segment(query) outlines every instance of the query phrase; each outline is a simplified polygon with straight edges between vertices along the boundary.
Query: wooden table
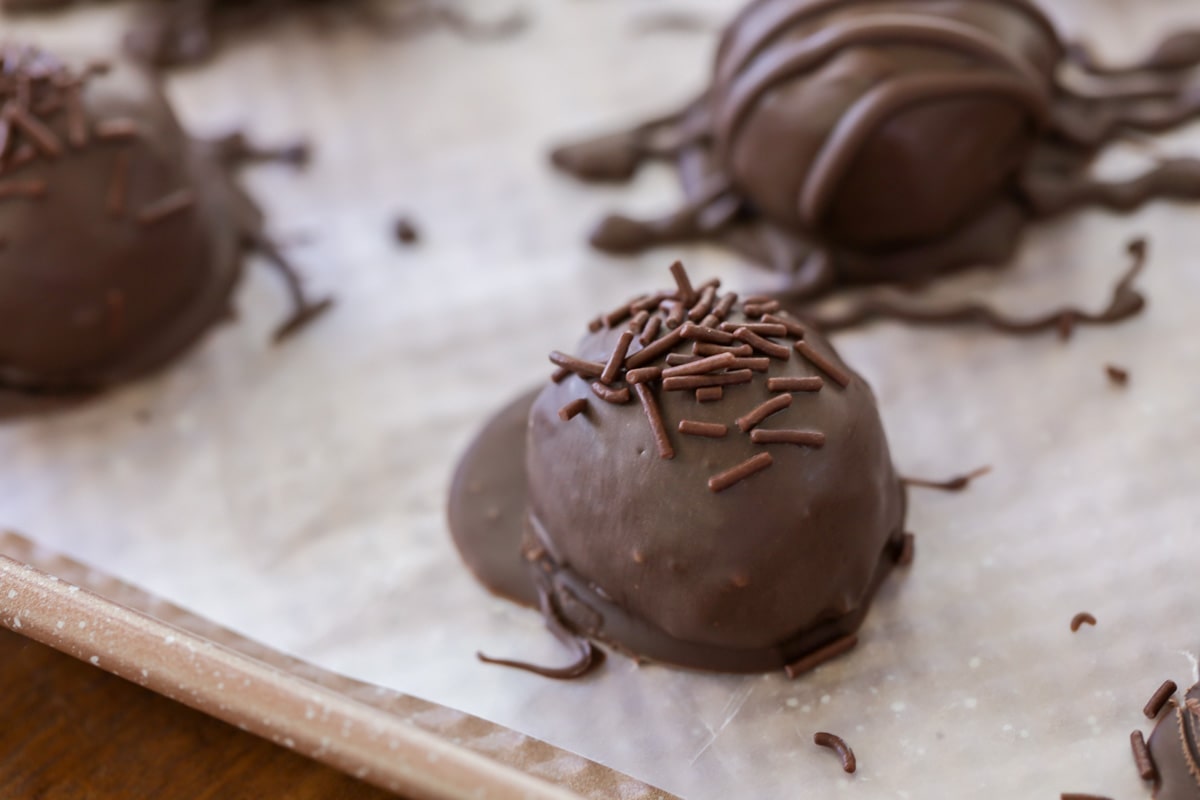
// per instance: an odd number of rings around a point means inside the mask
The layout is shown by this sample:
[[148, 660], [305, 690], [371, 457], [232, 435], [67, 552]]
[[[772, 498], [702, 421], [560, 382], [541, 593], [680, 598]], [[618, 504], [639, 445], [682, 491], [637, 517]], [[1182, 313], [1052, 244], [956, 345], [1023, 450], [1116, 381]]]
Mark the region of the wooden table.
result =
[[106, 800], [234, 798], [349, 798], [374, 800], [393, 796], [30, 640], [0, 628], [0, 784], [5, 798], [49, 800]]

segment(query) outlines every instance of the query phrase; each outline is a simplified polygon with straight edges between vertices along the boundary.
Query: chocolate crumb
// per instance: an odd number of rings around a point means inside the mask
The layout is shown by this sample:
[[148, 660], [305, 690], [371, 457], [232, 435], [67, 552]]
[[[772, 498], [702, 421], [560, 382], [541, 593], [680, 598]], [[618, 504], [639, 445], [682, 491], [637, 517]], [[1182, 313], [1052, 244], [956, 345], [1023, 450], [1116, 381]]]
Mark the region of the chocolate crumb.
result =
[[419, 232], [412, 220], [407, 217], [401, 216], [396, 219], [393, 224], [393, 236], [396, 241], [405, 245], [411, 245], [417, 243], [420, 238]]
[[1130, 376], [1129, 372], [1125, 369], [1108, 363], [1105, 368], [1107, 376], [1111, 384], [1118, 387], [1124, 387], [1128, 385]]
[[1090, 612], [1080, 612], [1073, 617], [1070, 624], [1070, 628], [1072, 632], [1077, 632], [1085, 624], [1092, 626], [1098, 624], [1096, 619]]
[[825, 732], [817, 732], [813, 738], [816, 745], [834, 750], [841, 758], [843, 770], [847, 773], [854, 773], [856, 769], [856, 758], [852, 750], [840, 736]]

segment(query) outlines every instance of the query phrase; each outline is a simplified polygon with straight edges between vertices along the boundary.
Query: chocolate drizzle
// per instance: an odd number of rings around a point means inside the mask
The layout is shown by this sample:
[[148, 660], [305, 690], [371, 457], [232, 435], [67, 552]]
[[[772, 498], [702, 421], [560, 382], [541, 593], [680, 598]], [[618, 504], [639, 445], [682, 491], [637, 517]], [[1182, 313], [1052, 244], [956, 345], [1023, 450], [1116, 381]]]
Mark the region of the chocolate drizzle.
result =
[[[682, 109], [629, 130], [555, 150], [552, 163], [584, 180], [627, 180], [648, 160], [668, 160], [677, 167], [687, 200], [682, 211], [644, 222], [614, 215], [600, 223], [591, 240], [600, 249], [623, 253], [696, 238], [714, 239], [792, 278], [791, 300], [806, 303], [847, 284], [866, 282], [914, 283], [955, 268], [1008, 261], [1021, 229], [1031, 220], [1052, 217], [1088, 204], [1127, 212], [1156, 197], [1200, 199], [1200, 159], [1171, 159], [1128, 181], [1108, 182], [1091, 177], [1090, 168], [1104, 146], [1132, 131], [1168, 131], [1200, 116], [1200, 95], [1189, 88], [1190, 71], [1200, 66], [1200, 33], [1175, 33], [1146, 58], [1120, 69], [1102, 64], [1083, 46], [1066, 46], [1048, 17], [1033, 3], [1016, 0], [901, 0], [879, 3], [844, 0], [752, 0], [724, 29], [707, 91]], [[863, 311], [913, 322], [981, 321], [1018, 335], [1059, 325], [1059, 319], [1024, 324], [972, 305], [944, 315], [896, 314], [881, 306]], [[1104, 324], [1121, 318], [1113, 314], [1067, 321]], [[1072, 62], [1089, 74], [1081, 76], [1064, 68]]]

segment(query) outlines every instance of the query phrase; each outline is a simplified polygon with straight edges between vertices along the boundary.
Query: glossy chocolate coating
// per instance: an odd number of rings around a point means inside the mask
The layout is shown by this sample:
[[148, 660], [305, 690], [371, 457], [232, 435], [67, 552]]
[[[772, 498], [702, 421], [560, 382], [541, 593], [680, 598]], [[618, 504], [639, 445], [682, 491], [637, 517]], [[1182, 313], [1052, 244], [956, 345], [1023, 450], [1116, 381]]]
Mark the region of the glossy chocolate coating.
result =
[[[649, 660], [714, 671], [751, 672], [778, 670], [858, 630], [874, 593], [897, 559], [902, 540], [907, 497], [894, 469], [872, 391], [862, 378], [847, 368], [826, 339], [810, 331], [802, 339], [765, 330], [744, 361], [701, 374], [701, 381], [730, 379], [717, 401], [700, 402], [694, 390], [674, 388], [665, 377], [632, 376], [631, 369], [655, 370], [686, 359], [697, 345], [694, 322], [678, 328], [668, 322], [672, 300], [649, 312], [659, 330], [643, 344], [638, 335], [605, 389], [593, 374], [571, 373], [508, 406], [489, 424], [464, 457], [453, 482], [449, 517], [455, 541], [473, 572], [492, 590], [531, 606], [538, 590], [548, 595], [553, 618], [577, 634]], [[607, 364], [631, 323], [619, 319], [584, 338], [574, 356], [585, 364]], [[735, 304], [704, 319], [706, 336], [733, 339], [727, 346], [744, 347], [732, 334], [744, 325], [771, 325]], [[767, 467], [721, 486], [719, 475], [768, 455]], [[764, 437], [801, 433], [815, 438], [816, 444], [767, 443]], [[681, 420], [706, 430], [726, 428], [720, 439], [682, 433]], [[649, 419], [652, 406], [664, 425], [659, 436]], [[809, 378], [783, 387], [771, 380]], [[766, 402], [781, 405], [760, 420]], [[527, 585], [515, 578], [523, 560]], [[513, 475], [523, 453], [525, 471]]]
[[1200, 800], [1200, 684], [1193, 687], [1186, 693], [1183, 706], [1169, 707], [1160, 720], [1148, 740], [1148, 747], [1157, 772], [1154, 796], [1157, 800]]
[[[855, 614], [866, 601], [885, 548], [903, 530], [904, 501], [871, 390], [857, 374], [844, 390], [829, 382], [817, 393], [796, 393], [792, 407], [771, 416], [763, 428], [802, 428], [827, 433], [827, 444], [818, 449], [787, 445], [758, 446], [736, 427], [735, 420], [778, 394], [767, 391], [766, 378], [820, 375], [796, 354], [745, 385], [726, 387], [722, 401], [698, 404], [693, 391], [658, 392], [658, 400], [676, 456], [661, 459], [640, 405], [596, 402], [587, 381], [576, 376], [544, 388], [530, 414], [527, 466], [530, 528], [558, 567], [592, 588], [593, 593], [662, 634], [662, 646], [643, 653], [644, 646], [627, 648], [658, 660], [674, 661], [675, 642], [746, 651], [768, 651], [821, 624]], [[712, 476], [765, 450], [775, 458], [773, 466], [720, 493], [711, 492], [706, 482]], [[577, 350], [580, 358], [605, 361], [619, 335], [619, 327], [587, 336]], [[675, 428], [682, 419], [727, 424], [731, 432], [722, 440], [680, 435]], [[601, 620], [588, 633], [621, 645], [625, 631], [595, 608]], [[576, 397], [590, 400], [588, 412], [564, 423], [557, 411]], [[808, 341], [840, 364], [829, 343], [810, 333]], [[692, 342], [683, 342], [673, 352], [689, 352]], [[730, 321], [747, 319], [736, 311]]]
[[[30, 397], [49, 402], [95, 392], [154, 370], [172, 360], [230, 312], [230, 296], [241, 274], [244, 250], [252, 245], [270, 248], [261, 234], [262, 214], [231, 179], [232, 163], [250, 152], [238, 137], [212, 143], [191, 138], [182, 128], [155, 81], [140, 68], [122, 62], [82, 76], [37, 51], [10, 48], [3, 53], [15, 76], [17, 63], [27, 64], [32, 88], [29, 116], [45, 133], [31, 136], [27, 125], [9, 123], [0, 174], [0, 228], [0, 316], [5, 322], [0, 341], [0, 416], [37, 407]], [[288, 325], [298, 325], [325, 306], [307, 306], [291, 275], [299, 311]], [[20, 103], [15, 77], [3, 99], [8, 109]], [[11, 191], [21, 187], [38, 189], [32, 196]]]
[[[734, 184], [770, 219], [808, 235], [862, 249], [901, 245], [944, 236], [977, 214], [1012, 177], [1031, 150], [1048, 113], [1052, 74], [1060, 50], [1052, 31], [1020, 3], [988, 2], [947, 4], [941, 0], [894, 3], [831, 3], [826, 0], [758, 2], [728, 29], [719, 49], [709, 101], [715, 120], [716, 147]], [[871, 119], [871, 108], [886, 110]]]

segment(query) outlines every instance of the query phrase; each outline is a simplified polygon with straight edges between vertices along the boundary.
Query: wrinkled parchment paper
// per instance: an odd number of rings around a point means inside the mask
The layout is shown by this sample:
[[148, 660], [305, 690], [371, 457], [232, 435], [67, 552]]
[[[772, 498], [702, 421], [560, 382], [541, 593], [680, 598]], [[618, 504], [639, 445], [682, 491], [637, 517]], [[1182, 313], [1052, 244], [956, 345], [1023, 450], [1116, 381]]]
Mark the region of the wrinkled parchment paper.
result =
[[[488, 596], [460, 565], [445, 528], [443, 502], [455, 459], [493, 408], [549, 373], [548, 350], [572, 345], [593, 312], [668, 281], [666, 265], [681, 255], [699, 280], [717, 274], [738, 290], [770, 288], [771, 278], [709, 248], [674, 249], [620, 262], [587, 251], [582, 235], [603, 209], [666, 210], [677, 196], [671, 175], [651, 170], [631, 188], [588, 189], [552, 174], [544, 162], [548, 144], [675, 105], [701, 87], [713, 41], [711, 33], [636, 34], [637, 19], [679, 5], [621, 0], [513, 0], [529, 10], [535, 25], [513, 41], [478, 45], [442, 33], [394, 43], [351, 28], [290, 25], [233, 47], [214, 66], [172, 78], [171, 90], [194, 129], [218, 131], [240, 123], [264, 139], [310, 134], [320, 155], [308, 175], [261, 167], [249, 180], [315, 289], [337, 293], [338, 310], [282, 349], [266, 343], [285, 301], [269, 270], [253, 267], [238, 296], [241, 321], [222, 327], [176, 369], [76, 411], [0, 428], [0, 522], [269, 644], [333, 669], [479, 715], [593, 758], [686, 797], [1049, 798], [1064, 790], [1143, 798], [1127, 747], [1144, 702], [1162, 679], [1191, 680], [1198, 650], [1200, 437], [1200, 207], [1158, 204], [1127, 219], [1091, 212], [1030, 232], [1012, 269], [965, 275], [938, 287], [932, 297], [985, 296], [1008, 309], [1045, 308], [1070, 300], [1099, 308], [1126, 263], [1122, 245], [1135, 234], [1150, 236], [1149, 312], [1122, 327], [1080, 331], [1072, 342], [881, 325], [837, 338], [838, 347], [876, 387], [896, 460], [904, 472], [940, 478], [986, 463], [996, 470], [961, 496], [914, 492], [909, 526], [917, 535], [917, 561], [883, 587], [855, 652], [803, 678], [705, 676], [612, 659], [590, 680], [563, 684], [476, 663], [474, 651], [550, 660], [562, 657], [536, 615]], [[1050, 5], [1067, 30], [1087, 33], [1117, 59], [1141, 53], [1163, 32], [1200, 21], [1191, 1], [1058, 0]], [[121, 8], [17, 25], [50, 41], [111, 42]], [[1106, 175], [1130, 175], [1156, 154], [1200, 153], [1200, 130], [1191, 128], [1105, 161]], [[853, 778], [810, 740], [817, 729], [843, 734], [859, 755]], [[408, 213], [423, 231], [421, 245], [401, 250], [390, 239], [390, 221]], [[1129, 388], [1112, 388], [1103, 373], [1108, 362], [1131, 370]], [[693, 6], [717, 21], [737, 3], [715, 0]], [[1100, 623], [1072, 635], [1068, 621], [1085, 609]]]

